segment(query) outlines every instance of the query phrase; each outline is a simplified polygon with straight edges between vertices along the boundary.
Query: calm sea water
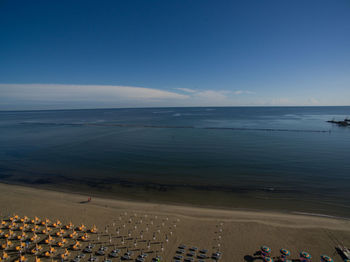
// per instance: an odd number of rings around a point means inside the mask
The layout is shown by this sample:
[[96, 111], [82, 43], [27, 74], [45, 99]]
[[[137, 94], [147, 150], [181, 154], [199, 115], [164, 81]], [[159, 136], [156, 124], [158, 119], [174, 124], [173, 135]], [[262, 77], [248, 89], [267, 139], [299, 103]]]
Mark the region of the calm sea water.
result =
[[336, 126], [325, 121], [333, 118], [341, 120], [350, 115], [350, 107], [229, 107], [225, 108], [174, 108], [118, 109], [0, 112], [0, 181], [53, 188], [74, 190], [120, 197], [141, 199], [147, 201], [165, 201], [244, 208], [262, 208], [350, 216], [350, 128]]

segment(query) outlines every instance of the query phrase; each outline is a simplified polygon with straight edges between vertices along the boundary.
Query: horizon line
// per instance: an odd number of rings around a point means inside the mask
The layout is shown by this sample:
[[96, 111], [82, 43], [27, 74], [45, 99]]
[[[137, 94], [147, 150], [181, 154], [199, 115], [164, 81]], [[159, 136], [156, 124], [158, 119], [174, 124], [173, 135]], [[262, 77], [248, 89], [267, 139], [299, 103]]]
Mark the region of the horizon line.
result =
[[45, 111], [58, 111], [89, 110], [103, 110], [126, 109], [157, 109], [180, 108], [240, 108], [244, 107], [259, 108], [259, 107], [264, 108], [294, 108], [298, 107], [300, 108], [311, 107], [315, 108], [320, 107], [350, 107], [350, 105], [239, 105], [235, 106], [171, 106], [163, 107], [165, 106], [155, 107], [104, 107], [98, 108], [100, 107], [94, 108], [69, 108], [47, 109], [22, 109], [14, 110], [0, 109], [0, 112], [22, 112]]

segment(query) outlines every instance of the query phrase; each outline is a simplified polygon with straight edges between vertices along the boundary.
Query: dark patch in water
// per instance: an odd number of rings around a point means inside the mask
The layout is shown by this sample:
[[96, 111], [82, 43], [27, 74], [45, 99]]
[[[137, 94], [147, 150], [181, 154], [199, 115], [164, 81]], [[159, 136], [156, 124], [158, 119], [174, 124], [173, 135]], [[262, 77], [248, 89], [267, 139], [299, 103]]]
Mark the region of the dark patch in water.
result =
[[125, 188], [129, 188], [142, 189], [148, 191], [166, 192], [171, 191], [175, 191], [181, 189], [185, 189], [201, 191], [224, 192], [240, 194], [245, 194], [261, 192], [272, 194], [289, 194], [306, 193], [299, 189], [293, 189], [269, 187], [260, 187], [255, 185], [247, 186], [233, 186], [211, 185], [178, 184], [170, 184], [150, 182], [142, 182], [127, 180], [116, 177], [111, 177], [107, 180], [98, 178], [79, 178], [79, 176], [76, 178], [60, 174], [44, 173], [39, 174], [32, 172], [26, 172], [20, 176], [15, 176], [8, 174], [0, 174], [0, 179], [9, 182], [17, 182], [34, 185], [56, 184], [59, 185], [69, 184], [74, 185], [85, 185], [90, 188], [100, 191], [102, 190], [112, 192], [113, 190], [113, 186], [119, 186]]
[[11, 177], [11, 175], [9, 174], [4, 174], [0, 173], [0, 179], [7, 179]]
[[7, 171], [13, 171], [13, 169], [6, 167], [0, 166], [0, 171], [1, 173]]
[[11, 168], [3, 167], [0, 166], [0, 179], [8, 179], [13, 176], [12, 175], [10, 172], [13, 171]]
[[37, 179], [32, 182], [32, 184], [38, 184], [36, 185], [45, 184], [49, 184], [53, 183], [51, 179], [45, 178], [47, 179], [43, 178], [39, 178], [41, 179]]

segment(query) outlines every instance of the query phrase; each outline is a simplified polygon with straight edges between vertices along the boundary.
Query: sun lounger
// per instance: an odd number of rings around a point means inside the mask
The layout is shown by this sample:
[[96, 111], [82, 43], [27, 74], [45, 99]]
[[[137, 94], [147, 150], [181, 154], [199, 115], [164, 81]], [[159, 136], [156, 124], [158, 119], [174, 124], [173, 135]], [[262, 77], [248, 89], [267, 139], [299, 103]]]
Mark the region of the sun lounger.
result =
[[203, 253], [199, 254], [198, 253], [197, 258], [201, 259], [205, 259], [208, 258], [206, 254], [201, 254]]
[[93, 262], [97, 262], [98, 260], [98, 258], [94, 256], [91, 256], [88, 260], [88, 261]]
[[114, 249], [114, 251], [113, 249], [109, 255], [110, 257], [115, 258], [119, 256], [120, 250], [118, 249]]

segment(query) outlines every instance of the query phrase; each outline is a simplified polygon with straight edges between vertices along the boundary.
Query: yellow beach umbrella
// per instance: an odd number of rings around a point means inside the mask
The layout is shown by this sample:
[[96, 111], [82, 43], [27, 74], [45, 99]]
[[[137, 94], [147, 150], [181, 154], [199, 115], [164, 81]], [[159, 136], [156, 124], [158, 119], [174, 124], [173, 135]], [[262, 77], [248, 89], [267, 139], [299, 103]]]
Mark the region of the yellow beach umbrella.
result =
[[8, 259], [9, 257], [9, 256], [5, 251], [2, 253], [2, 257], [0, 257], [4, 260]]

